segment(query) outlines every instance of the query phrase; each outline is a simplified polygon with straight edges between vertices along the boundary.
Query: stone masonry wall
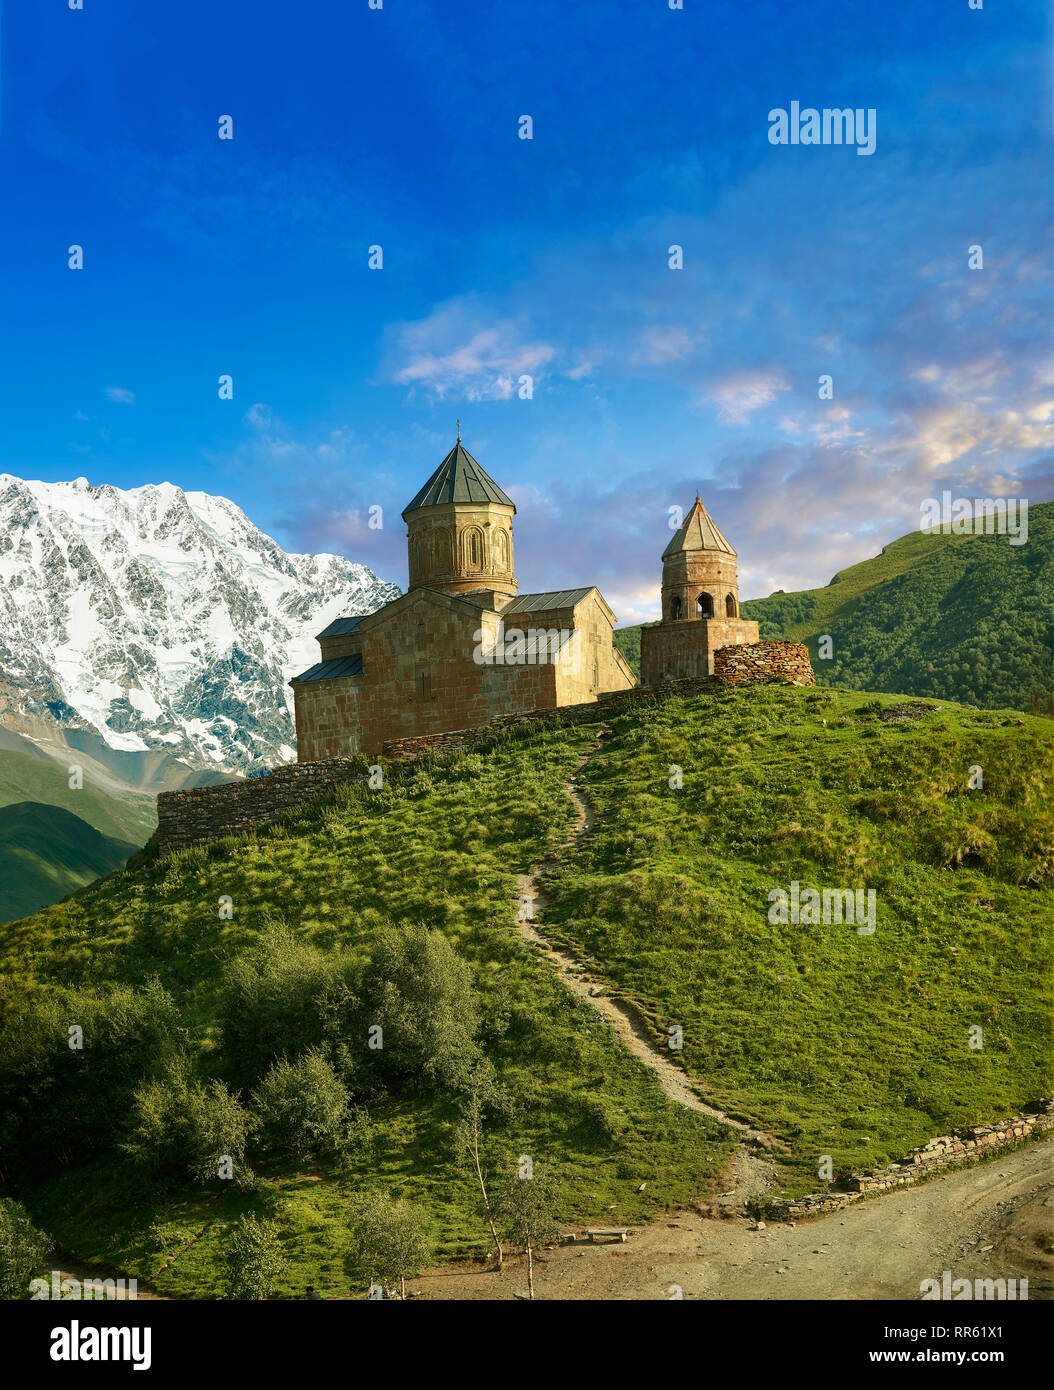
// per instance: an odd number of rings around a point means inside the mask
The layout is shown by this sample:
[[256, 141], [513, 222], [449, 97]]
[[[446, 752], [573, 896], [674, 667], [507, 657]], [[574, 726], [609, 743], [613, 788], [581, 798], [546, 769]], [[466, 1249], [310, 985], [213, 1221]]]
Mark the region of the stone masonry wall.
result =
[[773, 681], [785, 678], [802, 685], [816, 685], [807, 647], [799, 643], [780, 641], [762, 641], [747, 645], [723, 647], [714, 654], [714, 679], [727, 684]]
[[158, 827], [151, 841], [165, 853], [192, 845], [243, 833], [275, 819], [285, 811], [325, 795], [341, 784], [364, 777], [361, 762], [344, 759], [332, 759], [322, 762], [288, 764], [278, 768], [268, 776], [214, 786], [162, 793], [157, 797]]
[[867, 1195], [910, 1184], [925, 1176], [950, 1168], [963, 1166], [1034, 1137], [1054, 1128], [1054, 1098], [1035, 1102], [1027, 1112], [1001, 1121], [957, 1129], [913, 1150], [898, 1162], [879, 1169], [850, 1175], [829, 1191], [764, 1205], [766, 1215], [776, 1219], [790, 1220], [839, 1210]]

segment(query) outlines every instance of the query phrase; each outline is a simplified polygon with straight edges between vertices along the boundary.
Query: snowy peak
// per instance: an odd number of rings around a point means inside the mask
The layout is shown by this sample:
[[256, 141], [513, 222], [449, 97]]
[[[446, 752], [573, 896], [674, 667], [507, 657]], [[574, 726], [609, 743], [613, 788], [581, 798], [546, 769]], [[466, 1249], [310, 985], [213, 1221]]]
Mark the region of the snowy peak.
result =
[[183, 490], [168, 482], [125, 490], [78, 480], [45, 484], [0, 473], [0, 716], [8, 725], [46, 717], [66, 727], [94, 728], [113, 749], [163, 749], [193, 764], [240, 771], [294, 757], [295, 740], [288, 677], [316, 660], [315, 633], [346, 612], [369, 612], [399, 595], [399, 588], [340, 556], [287, 554], [227, 498]]

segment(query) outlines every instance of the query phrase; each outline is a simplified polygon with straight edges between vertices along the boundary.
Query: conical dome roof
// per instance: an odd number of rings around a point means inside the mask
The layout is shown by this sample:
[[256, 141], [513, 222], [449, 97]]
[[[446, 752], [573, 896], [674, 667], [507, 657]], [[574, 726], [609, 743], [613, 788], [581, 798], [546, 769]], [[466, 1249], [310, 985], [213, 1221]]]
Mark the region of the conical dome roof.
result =
[[490, 477], [462, 445], [460, 439], [402, 513], [404, 520], [410, 512], [420, 508], [453, 503], [492, 503], [515, 508], [514, 503]]
[[680, 553], [704, 550], [718, 550], [735, 557], [736, 552], [712, 519], [697, 495], [693, 506], [680, 527], [663, 552], [663, 560]]

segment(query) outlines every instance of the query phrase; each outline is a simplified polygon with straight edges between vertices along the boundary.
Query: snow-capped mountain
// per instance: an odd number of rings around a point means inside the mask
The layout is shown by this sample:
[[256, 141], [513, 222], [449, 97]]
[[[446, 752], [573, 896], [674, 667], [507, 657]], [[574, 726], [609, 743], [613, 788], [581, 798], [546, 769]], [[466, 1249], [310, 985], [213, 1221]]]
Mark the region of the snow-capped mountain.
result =
[[30, 482], [0, 472], [0, 722], [24, 731], [41, 719], [70, 728], [95, 729], [113, 750], [163, 750], [194, 765], [244, 772], [296, 756], [289, 677], [319, 660], [315, 634], [339, 615], [370, 612], [402, 592], [363, 566], [334, 555], [288, 555], [229, 500], [165, 483], [124, 490], [107, 485]]

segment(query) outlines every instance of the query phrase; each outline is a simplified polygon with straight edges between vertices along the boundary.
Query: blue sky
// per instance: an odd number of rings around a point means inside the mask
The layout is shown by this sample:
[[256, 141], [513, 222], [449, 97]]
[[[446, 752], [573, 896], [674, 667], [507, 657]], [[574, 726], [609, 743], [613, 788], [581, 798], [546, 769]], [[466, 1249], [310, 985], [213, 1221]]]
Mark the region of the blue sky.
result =
[[[956, 494], [1052, 498], [1054, 55], [1049, 6], [1036, 0], [853, 0], [684, 0], [502, 2], [322, 0], [300, 7], [242, 1], [15, 6], [2, 11], [0, 382], [4, 424], [0, 471], [129, 487], [163, 480], [228, 496], [289, 550], [335, 550], [405, 583], [403, 507], [452, 445], [457, 416], [468, 448], [517, 502], [517, 568], [523, 589], [598, 583], [623, 622], [654, 615], [670, 505], [689, 505], [696, 488], [740, 554], [742, 597], [813, 585], [918, 525], [920, 502], [948, 487]], [[877, 148], [770, 145], [768, 112], [791, 105], [875, 109]], [[384, 531], [366, 528], [369, 505], [385, 507]], [[66, 268], [70, 244], [84, 245], [84, 270]], [[233, 375], [234, 400], [217, 398], [220, 374]], [[217, 139], [219, 116], [233, 116], [234, 140]], [[669, 245], [684, 246], [684, 269], [668, 268]], [[818, 399], [819, 375], [833, 376], [834, 399]], [[383, 246], [384, 270], [367, 268], [372, 244]], [[968, 247], [980, 244], [985, 268], [968, 269]], [[517, 138], [521, 115], [533, 117], [534, 140]], [[519, 398], [522, 375], [533, 376], [533, 399]]]

